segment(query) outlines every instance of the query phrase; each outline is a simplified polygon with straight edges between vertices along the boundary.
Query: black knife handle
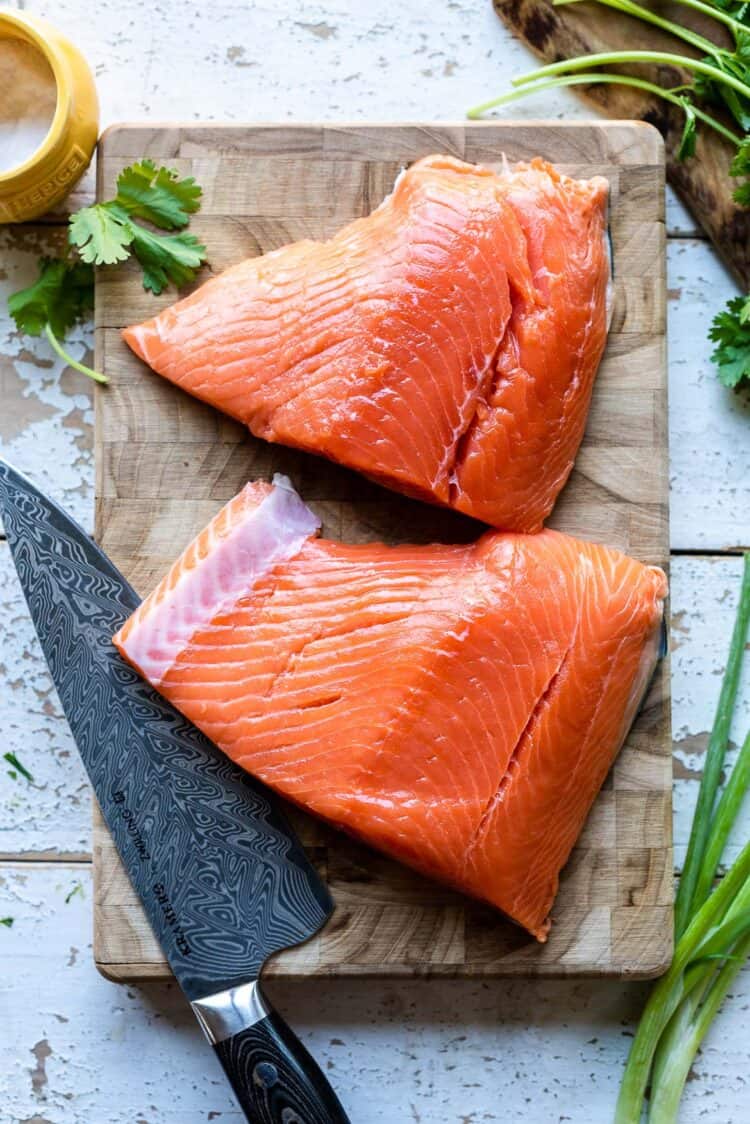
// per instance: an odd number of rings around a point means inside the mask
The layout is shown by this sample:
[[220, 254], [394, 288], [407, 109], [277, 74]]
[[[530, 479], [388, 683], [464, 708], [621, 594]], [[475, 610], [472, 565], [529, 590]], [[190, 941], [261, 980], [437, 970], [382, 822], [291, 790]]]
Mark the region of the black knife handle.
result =
[[213, 1045], [243, 1110], [251, 1124], [351, 1124], [332, 1088], [315, 1061], [281, 1016], [272, 1008], [264, 995], [264, 1002], [268, 1012], [263, 1018], [232, 1036]]

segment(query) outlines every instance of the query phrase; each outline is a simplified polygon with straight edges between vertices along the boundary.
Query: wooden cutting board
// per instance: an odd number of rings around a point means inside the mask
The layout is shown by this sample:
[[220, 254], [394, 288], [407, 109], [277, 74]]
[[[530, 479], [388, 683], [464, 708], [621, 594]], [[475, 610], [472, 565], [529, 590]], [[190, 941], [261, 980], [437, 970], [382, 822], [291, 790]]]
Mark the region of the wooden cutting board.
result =
[[[713, 243], [743, 289], [750, 288], [750, 209], [736, 207], [731, 195], [737, 183], [728, 172], [735, 147], [710, 128], [699, 126], [696, 156], [683, 162], [676, 158], [684, 122], [684, 114], [663, 100], [620, 85], [600, 84], [574, 88], [590, 105], [616, 119], [636, 118], [657, 126], [665, 140], [667, 177]], [[545, 63], [606, 51], [633, 50], [663, 51], [684, 56], [700, 57], [700, 52], [656, 27], [596, 3], [553, 4], [553, 0], [493, 0], [497, 13]], [[727, 31], [714, 20], [668, 0], [641, 0], [642, 6], [649, 7], [678, 25], [686, 26], [724, 47], [732, 46]], [[676, 87], [686, 80], [686, 72], [661, 64], [657, 66], [606, 66], [606, 70], [636, 75], [666, 87]], [[736, 132], [742, 130], [719, 110], [714, 113]], [[487, 99], [508, 91], [499, 89], [487, 92]], [[502, 115], [513, 114], [511, 105]], [[535, 69], [532, 63], [525, 72]]]
[[[203, 207], [190, 226], [208, 245], [213, 270], [302, 237], [325, 238], [350, 219], [368, 213], [388, 193], [400, 167], [425, 154], [443, 152], [492, 165], [540, 154], [574, 175], [604, 174], [610, 181], [616, 303], [607, 353], [599, 374], [585, 440], [573, 476], [554, 513], [553, 525], [621, 548], [646, 561], [668, 564], [663, 151], [657, 131], [643, 124], [598, 122], [593, 124], [340, 126], [123, 126], [108, 130], [99, 145], [99, 197], [110, 197], [118, 171], [144, 154], [194, 176], [204, 189]], [[650, 975], [663, 970], [671, 955], [671, 754], [667, 663], [660, 667], [643, 710], [605, 786], [563, 877], [550, 941], [542, 947], [501, 916], [406, 870], [299, 813], [293, 813], [303, 841], [332, 889], [337, 910], [323, 932], [305, 945], [279, 955], [268, 965], [268, 975]], [[156, 299], [143, 291], [137, 269], [99, 270], [96, 298], [96, 362], [112, 379], [96, 401], [97, 535], [103, 547], [143, 595], [151, 589], [183, 547], [249, 478], [284, 471], [323, 520], [323, 534], [351, 541], [457, 540], [474, 537], [480, 528], [467, 519], [396, 496], [322, 460], [253, 439], [244, 429], [151, 373], [122, 343], [118, 329], [172, 303], [173, 293]], [[96, 962], [105, 975], [118, 980], [167, 976], [168, 970], [97, 811], [94, 832]]]

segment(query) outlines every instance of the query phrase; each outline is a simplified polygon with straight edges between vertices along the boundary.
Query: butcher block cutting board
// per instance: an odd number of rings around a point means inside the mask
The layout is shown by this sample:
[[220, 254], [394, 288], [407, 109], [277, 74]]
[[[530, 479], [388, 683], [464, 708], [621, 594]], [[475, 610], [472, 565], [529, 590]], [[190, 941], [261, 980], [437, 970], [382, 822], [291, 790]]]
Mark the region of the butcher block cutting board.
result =
[[[574, 472], [550, 523], [574, 534], [614, 545], [645, 561], [668, 564], [663, 149], [656, 130], [636, 122], [598, 122], [589, 124], [538, 124], [274, 126], [123, 126], [108, 130], [99, 145], [99, 197], [110, 197], [120, 169], [146, 155], [195, 177], [204, 189], [203, 205], [190, 227], [208, 246], [212, 272], [297, 239], [329, 237], [342, 224], [373, 209], [390, 190], [399, 168], [435, 151], [494, 166], [540, 154], [574, 176], [605, 175], [610, 180], [615, 299], [608, 349], [599, 373], [586, 435]], [[278, 976], [435, 974], [457, 976], [552, 975], [648, 976], [663, 970], [671, 955], [671, 757], [668, 666], [664, 662], [563, 876], [549, 942], [542, 946], [498, 914], [413, 873], [298, 812], [291, 813], [305, 846], [331, 888], [337, 908], [318, 937], [273, 959], [266, 972]], [[248, 479], [285, 472], [323, 522], [323, 535], [348, 541], [471, 540], [482, 529], [468, 519], [397, 496], [319, 459], [254, 439], [241, 427], [149, 371], [120, 340], [120, 329], [169, 305], [175, 294], [154, 297], [143, 290], [139, 272], [126, 266], [98, 272], [96, 298], [96, 362], [112, 380], [96, 400], [97, 538], [141, 595], [147, 594], [186, 544]], [[170, 974], [97, 810], [95, 817], [95, 957], [101, 972], [119, 981]]]

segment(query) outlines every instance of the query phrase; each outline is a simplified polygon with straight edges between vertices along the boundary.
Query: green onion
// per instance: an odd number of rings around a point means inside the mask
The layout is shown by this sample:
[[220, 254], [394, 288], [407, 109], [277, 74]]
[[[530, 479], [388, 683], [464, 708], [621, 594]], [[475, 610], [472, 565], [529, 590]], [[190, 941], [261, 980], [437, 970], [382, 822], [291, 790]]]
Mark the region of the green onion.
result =
[[723, 946], [723, 964], [717, 969], [716, 961], [701, 988], [694, 990], [675, 1015], [660, 1042], [654, 1065], [649, 1113], [649, 1124], [672, 1124], [676, 1120], [681, 1097], [688, 1074], [696, 1053], [731, 984], [750, 953], [750, 879], [743, 887], [726, 920], [706, 943], [714, 948], [718, 955]]
[[[738, 689], [740, 673], [750, 619], [750, 554], [744, 557], [742, 582], [736, 619], [718, 705], [706, 755], [685, 862], [680, 879], [675, 908], [675, 929], [677, 938], [683, 933], [693, 910], [697, 884], [700, 878], [712, 825], [712, 815], [728, 742], [730, 726]], [[731, 822], [726, 813], [721, 829], [725, 839]], [[709, 885], [715, 873], [718, 857], [710, 876]], [[705, 876], [700, 883], [705, 889]]]
[[710, 829], [710, 833], [693, 895], [693, 908], [702, 904], [709, 895], [730, 832], [750, 783], [750, 733], [744, 742], [734, 767], [717, 806]]
[[[633, 1042], [620, 1089], [614, 1124], [636, 1124], [640, 1119], [646, 1087], [660, 1038], [679, 1005], [700, 981], [695, 972], [690, 976], [685, 970], [694, 962], [697, 951], [714, 929], [721, 925], [728, 909], [750, 878], [750, 843], [748, 843], [715, 890], [692, 919], [676, 946], [671, 967], [655, 986], [648, 1001]], [[710, 960], [704, 968], [707, 975], [714, 970]]]

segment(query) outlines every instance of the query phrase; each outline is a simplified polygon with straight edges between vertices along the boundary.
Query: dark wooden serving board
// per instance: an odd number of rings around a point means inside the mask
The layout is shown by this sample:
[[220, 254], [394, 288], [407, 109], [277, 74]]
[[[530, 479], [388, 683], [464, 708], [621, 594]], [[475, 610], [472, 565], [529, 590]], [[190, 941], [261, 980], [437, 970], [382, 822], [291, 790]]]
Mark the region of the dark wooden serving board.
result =
[[[592, 124], [336, 126], [122, 126], [105, 133], [99, 149], [99, 193], [108, 198], [119, 170], [144, 154], [195, 176], [204, 189], [203, 207], [190, 226], [208, 245], [214, 271], [297, 238], [327, 236], [352, 217], [367, 213], [389, 192], [399, 168], [422, 155], [440, 151], [492, 165], [540, 154], [574, 175], [606, 174], [611, 183], [611, 221], [616, 289], [613, 321], [606, 357], [599, 372], [587, 432], [573, 476], [554, 513], [554, 526], [619, 547], [646, 561], [668, 564], [663, 151], [657, 131], [637, 123], [596, 122]], [[667, 668], [664, 664], [563, 876], [550, 941], [542, 947], [499, 915], [418, 876], [300, 814], [295, 815], [302, 839], [333, 890], [337, 912], [318, 938], [276, 957], [267, 969], [271, 975], [506, 975], [547, 974], [652, 975], [664, 967], [671, 953], [671, 753]], [[323, 520], [324, 534], [349, 540], [455, 540], [478, 533], [476, 523], [397, 496], [321, 460], [253, 439], [244, 429], [147, 370], [121, 341], [119, 329], [173, 302], [170, 292], [157, 299], [144, 292], [136, 268], [99, 271], [96, 299], [96, 360], [112, 380], [96, 397], [97, 539], [140, 592], [147, 594], [188, 541], [249, 478], [284, 471]], [[102, 972], [118, 980], [169, 975], [166, 965], [98, 813], [95, 818], [95, 957]]]
[[[732, 144], [707, 127], [699, 126], [696, 156], [680, 163], [676, 157], [685, 118], [681, 111], [661, 99], [624, 86], [604, 84], [573, 88], [593, 107], [616, 119], [639, 119], [657, 126], [665, 141], [667, 177], [745, 290], [750, 287], [750, 209], [739, 209], [731, 198], [736, 183], [727, 172], [735, 149]], [[573, 3], [555, 7], [551, 0], [493, 0], [497, 13], [545, 63], [610, 50], [657, 50], [699, 58], [699, 53], [682, 41], [655, 27], [597, 3]], [[642, 4], [684, 26], [688, 26], [721, 45], [731, 46], [722, 26], [677, 4], [655, 0], [638, 0]], [[662, 86], [677, 86], [685, 75], [669, 66], [637, 67], [620, 67], [621, 72], [645, 77]], [[725, 123], [737, 131], [742, 131], [727, 118]], [[505, 90], [488, 91], [488, 98]], [[619, 69], [608, 65], [607, 71]]]

